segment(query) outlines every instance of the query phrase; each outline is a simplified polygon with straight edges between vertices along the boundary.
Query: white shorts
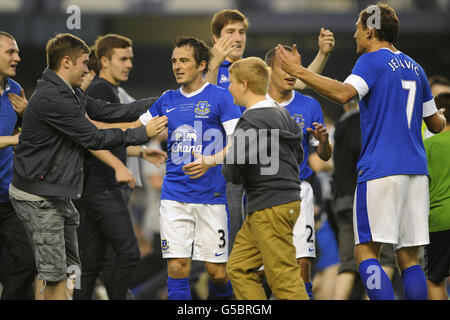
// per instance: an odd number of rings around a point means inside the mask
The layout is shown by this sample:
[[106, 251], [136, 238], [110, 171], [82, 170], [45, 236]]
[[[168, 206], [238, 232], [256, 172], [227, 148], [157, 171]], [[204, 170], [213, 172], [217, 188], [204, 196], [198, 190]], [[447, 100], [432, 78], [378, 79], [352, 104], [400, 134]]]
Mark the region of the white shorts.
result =
[[305, 257], [316, 258], [315, 247], [314, 213], [314, 197], [312, 188], [309, 182], [305, 181], [301, 181], [301, 190], [300, 194], [301, 200], [301, 208], [299, 218], [298, 218], [293, 230], [293, 242], [296, 249], [296, 259]]
[[227, 213], [225, 204], [203, 204], [187, 203], [169, 200], [161, 200], [160, 207], [160, 224], [161, 244], [162, 254], [163, 258], [192, 258], [192, 260], [197, 260], [215, 263], [224, 263], [228, 261], [228, 224]]
[[371, 241], [394, 244], [394, 250], [406, 247], [425, 245], [429, 243], [428, 223], [429, 207], [429, 200], [428, 177], [424, 175], [394, 175], [359, 183], [356, 189], [353, 210], [353, 219], [355, 244], [366, 243]]

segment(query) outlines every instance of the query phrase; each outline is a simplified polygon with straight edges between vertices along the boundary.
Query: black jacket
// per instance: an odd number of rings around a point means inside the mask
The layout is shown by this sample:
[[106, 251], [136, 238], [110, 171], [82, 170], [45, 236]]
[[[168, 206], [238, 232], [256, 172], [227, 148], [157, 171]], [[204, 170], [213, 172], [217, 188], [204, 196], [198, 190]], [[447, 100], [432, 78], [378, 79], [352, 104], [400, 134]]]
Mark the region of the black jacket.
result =
[[[236, 127], [232, 144], [226, 156], [222, 171], [226, 180], [235, 184], [242, 183], [247, 195], [247, 214], [294, 201], [300, 200], [300, 190], [299, 167], [304, 155], [301, 143], [303, 136], [302, 131], [295, 121], [291, 117], [286, 109], [282, 107], [265, 107], [263, 108], [249, 109], [242, 115]], [[266, 143], [261, 138], [266, 135], [266, 131], [269, 136]], [[278, 129], [278, 140], [276, 137], [274, 129]]]
[[121, 122], [134, 121], [151, 106], [155, 99], [151, 98], [140, 100], [127, 105], [113, 104], [103, 101], [93, 99], [86, 95], [79, 89], [75, 89], [75, 94], [64, 81], [51, 70], [47, 69], [43, 72], [43, 77], [39, 80], [35, 91], [30, 99], [23, 118], [22, 131], [15, 151], [12, 184], [23, 191], [38, 195], [52, 197], [79, 198], [83, 190], [85, 158], [89, 149], [109, 149], [120, 146], [145, 144], [148, 140], [145, 127], [123, 131], [119, 129], [98, 130], [86, 117], [86, 111], [91, 119], [107, 122]]
[[[93, 193], [99, 190], [103, 190], [108, 187], [119, 186], [119, 184], [116, 179], [114, 169], [110, 167], [95, 156], [90, 159], [89, 171], [86, 178], [87, 180], [85, 187], [85, 192]], [[86, 94], [92, 98], [99, 99], [113, 103], [120, 103], [120, 99], [118, 93], [118, 87], [110, 83], [106, 80], [97, 76], [86, 90]], [[127, 161], [127, 156], [126, 147], [121, 146], [110, 150], [111, 153], [119, 159], [126, 165]]]
[[333, 190], [335, 201], [334, 207], [336, 213], [345, 210], [350, 210], [353, 206], [353, 200], [357, 182], [357, 163], [361, 149], [360, 111], [357, 109], [344, 113], [335, 125], [333, 159], [334, 163], [333, 184]]

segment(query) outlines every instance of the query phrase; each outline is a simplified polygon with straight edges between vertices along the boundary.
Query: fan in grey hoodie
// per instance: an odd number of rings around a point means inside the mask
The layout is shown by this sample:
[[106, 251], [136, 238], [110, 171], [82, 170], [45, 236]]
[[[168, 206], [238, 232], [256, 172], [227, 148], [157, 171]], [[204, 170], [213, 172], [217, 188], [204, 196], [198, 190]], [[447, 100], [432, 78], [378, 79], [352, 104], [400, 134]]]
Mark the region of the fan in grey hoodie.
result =
[[297, 124], [290, 116], [287, 110], [268, 100], [263, 100], [244, 112], [237, 125], [233, 137], [232, 144], [227, 153], [222, 170], [225, 179], [235, 184], [243, 183], [244, 188], [247, 195], [247, 205], [246, 210], [247, 214], [257, 211], [291, 202], [300, 200], [300, 194], [299, 165], [302, 161], [304, 155], [301, 143], [303, 136], [302, 131]]

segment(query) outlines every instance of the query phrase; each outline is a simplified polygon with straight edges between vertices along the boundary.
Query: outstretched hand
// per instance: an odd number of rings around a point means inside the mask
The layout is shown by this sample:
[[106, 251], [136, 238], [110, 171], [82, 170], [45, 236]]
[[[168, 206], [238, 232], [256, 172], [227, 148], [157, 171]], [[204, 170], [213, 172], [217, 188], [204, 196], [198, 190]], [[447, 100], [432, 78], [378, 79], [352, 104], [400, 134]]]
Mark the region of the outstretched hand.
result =
[[150, 139], [151, 138], [155, 136], [164, 130], [168, 122], [168, 120], [167, 116], [156, 116], [149, 120], [149, 121], [146, 126], [146, 129], [147, 135]]
[[296, 74], [302, 66], [301, 65], [301, 56], [298, 51], [295, 43], [292, 47], [292, 51], [286, 50], [282, 45], [278, 44], [276, 48], [276, 55], [282, 69], [291, 75], [296, 76]]
[[327, 142], [329, 137], [329, 134], [327, 129], [323, 124], [315, 122], [313, 122], [314, 129], [310, 128], [306, 128], [308, 132], [313, 134], [314, 138], [321, 142]]
[[235, 47], [235, 45], [233, 45], [233, 38], [230, 36], [223, 36], [215, 42], [214, 46], [211, 48], [212, 58], [215, 59], [218, 64], [221, 64], [225, 59], [231, 52]]
[[142, 151], [143, 149], [142, 157], [149, 162], [152, 163], [159, 168], [162, 163], [166, 161], [167, 157], [167, 153], [163, 151], [158, 149], [148, 148], [143, 148]]
[[331, 53], [333, 50], [335, 46], [335, 41], [333, 33], [330, 30], [326, 29], [326, 30], [322, 27], [320, 31], [320, 33], [318, 37], [318, 42], [319, 50], [326, 55]]
[[205, 174], [209, 168], [214, 167], [216, 164], [215, 160], [213, 156], [204, 156], [200, 154], [198, 154], [193, 151], [192, 154], [193, 155], [195, 160], [194, 161], [190, 163], [185, 165], [182, 169], [184, 170], [186, 175], [189, 175], [191, 179], [195, 179], [199, 178]]

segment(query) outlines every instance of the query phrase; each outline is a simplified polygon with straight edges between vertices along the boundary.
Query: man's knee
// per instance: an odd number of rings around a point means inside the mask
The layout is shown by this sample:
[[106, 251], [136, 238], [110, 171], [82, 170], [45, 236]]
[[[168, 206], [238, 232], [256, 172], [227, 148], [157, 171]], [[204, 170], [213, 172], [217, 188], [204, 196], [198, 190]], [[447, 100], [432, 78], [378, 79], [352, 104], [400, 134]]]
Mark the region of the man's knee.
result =
[[176, 258], [172, 259], [169, 259], [168, 264], [168, 275], [173, 278], [185, 278], [189, 277], [190, 269], [190, 260], [187, 258]]
[[228, 282], [228, 278], [226, 266], [225, 264], [218, 264], [211, 267], [207, 267], [207, 269], [210, 279], [215, 283], [219, 285], [224, 285]]
[[359, 267], [360, 263], [368, 259], [378, 259], [381, 248], [381, 243], [372, 242], [368, 242], [368, 243], [359, 244], [355, 245], [354, 251], [354, 255], [357, 266]]
[[415, 246], [417, 247], [405, 247], [400, 249], [395, 252], [397, 263], [401, 271], [402, 270], [403, 270], [410, 267], [414, 265], [418, 265], [419, 263], [419, 247]]

